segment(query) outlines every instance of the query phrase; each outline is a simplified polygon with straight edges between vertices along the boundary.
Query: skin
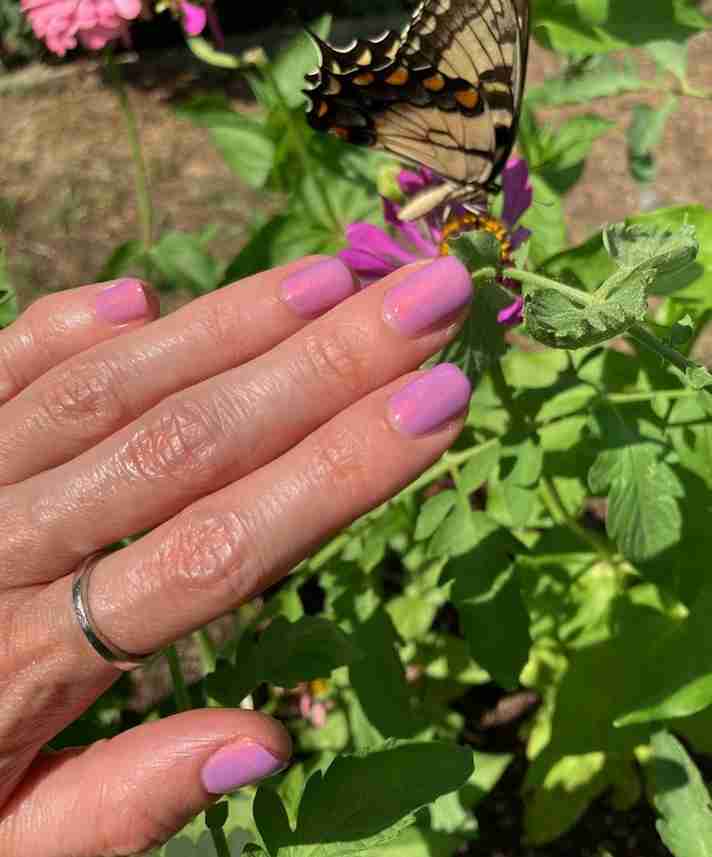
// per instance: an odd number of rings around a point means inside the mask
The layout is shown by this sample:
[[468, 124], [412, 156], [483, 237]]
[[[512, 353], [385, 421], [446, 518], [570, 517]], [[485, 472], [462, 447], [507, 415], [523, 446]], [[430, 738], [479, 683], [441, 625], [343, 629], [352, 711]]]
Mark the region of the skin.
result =
[[413, 270], [404, 269], [352, 296], [316, 320], [302, 320], [281, 299], [280, 285], [288, 275], [318, 261], [314, 257], [256, 276], [206, 296], [160, 320], [153, 295], [144, 317], [122, 325], [105, 323], [94, 311], [101, 284], [43, 297], [0, 335], [0, 650], [0, 853], [5, 857], [87, 857], [137, 853], [163, 842], [217, 797], [206, 792], [199, 773], [214, 752], [243, 738], [255, 742], [286, 763], [292, 748], [283, 726], [258, 712], [226, 709], [196, 710], [137, 727], [109, 741], [52, 754], [41, 749], [121, 675], [88, 645], [72, 614], [70, 595], [73, 572], [85, 557], [124, 537], [150, 529], [150, 534], [98, 562], [91, 580], [91, 605], [97, 627], [120, 648], [137, 653], [154, 651], [244, 603], [278, 580], [332, 534], [395, 493], [440, 457], [462, 429], [462, 417], [421, 438], [400, 433], [387, 417], [388, 398], [415, 376], [415, 369], [456, 335], [466, 313], [421, 336], [404, 337], [383, 319], [383, 296]]

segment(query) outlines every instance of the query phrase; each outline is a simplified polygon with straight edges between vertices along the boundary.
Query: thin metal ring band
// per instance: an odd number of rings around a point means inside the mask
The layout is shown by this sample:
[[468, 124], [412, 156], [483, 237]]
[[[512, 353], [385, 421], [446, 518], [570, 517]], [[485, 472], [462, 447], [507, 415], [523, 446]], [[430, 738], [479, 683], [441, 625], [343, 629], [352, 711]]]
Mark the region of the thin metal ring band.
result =
[[144, 665], [155, 657], [155, 653], [144, 655], [134, 655], [126, 652], [116, 646], [97, 630], [89, 604], [89, 585], [92, 572], [99, 560], [108, 555], [109, 551], [100, 551], [86, 557], [79, 565], [74, 575], [72, 590], [72, 600], [75, 617], [87, 640], [96, 652], [106, 661], [116, 668], [122, 671], [130, 671]]

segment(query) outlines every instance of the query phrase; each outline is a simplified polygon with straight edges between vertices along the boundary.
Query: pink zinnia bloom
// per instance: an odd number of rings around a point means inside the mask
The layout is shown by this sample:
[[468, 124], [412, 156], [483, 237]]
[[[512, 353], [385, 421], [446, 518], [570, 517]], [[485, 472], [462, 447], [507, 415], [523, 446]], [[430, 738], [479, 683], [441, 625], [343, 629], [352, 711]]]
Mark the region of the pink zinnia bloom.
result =
[[87, 49], [98, 50], [125, 33], [127, 22], [137, 18], [141, 11], [141, 0], [21, 0], [21, 7], [27, 16], [36, 36], [44, 41], [50, 51], [61, 56], [77, 45], [78, 39]]
[[204, 7], [191, 3], [186, 0], [181, 0], [180, 6], [183, 14], [183, 27], [187, 35], [193, 37], [199, 35], [205, 28], [207, 21], [207, 13]]

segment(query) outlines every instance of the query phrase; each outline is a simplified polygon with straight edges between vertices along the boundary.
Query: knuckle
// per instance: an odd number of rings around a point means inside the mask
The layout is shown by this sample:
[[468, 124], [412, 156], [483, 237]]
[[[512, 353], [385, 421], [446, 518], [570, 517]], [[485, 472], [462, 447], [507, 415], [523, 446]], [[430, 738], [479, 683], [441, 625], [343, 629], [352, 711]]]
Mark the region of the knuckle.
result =
[[160, 567], [171, 576], [173, 584], [178, 583], [182, 598], [203, 592], [207, 586], [219, 597], [223, 597], [231, 605], [236, 605], [247, 599], [256, 590], [268, 571], [264, 548], [257, 535], [261, 530], [248, 516], [236, 511], [218, 511], [193, 507], [182, 512], [175, 518], [168, 538], [164, 544], [159, 561]]
[[355, 395], [364, 391], [368, 386], [372, 347], [372, 337], [364, 327], [351, 323], [343, 323], [334, 327], [327, 336], [307, 335], [304, 342], [304, 358], [307, 373], [315, 374], [320, 383], [335, 384]]
[[310, 482], [332, 489], [336, 487], [342, 493], [345, 489], [349, 494], [372, 478], [369, 466], [370, 456], [369, 451], [371, 446], [368, 432], [359, 431], [347, 424], [333, 424], [325, 427], [312, 437], [312, 452], [310, 456]]
[[220, 468], [218, 452], [224, 432], [220, 421], [203, 403], [182, 395], [174, 395], [165, 400], [148, 416], [147, 421], [131, 438], [121, 450], [121, 466], [130, 475], [153, 481], [167, 478], [192, 489], [209, 486], [218, 475]]
[[65, 432], [76, 428], [83, 438], [100, 437], [123, 421], [126, 409], [119, 393], [120, 388], [116, 368], [108, 361], [75, 360], [59, 368], [42, 388], [40, 395], [40, 407], [52, 426]]

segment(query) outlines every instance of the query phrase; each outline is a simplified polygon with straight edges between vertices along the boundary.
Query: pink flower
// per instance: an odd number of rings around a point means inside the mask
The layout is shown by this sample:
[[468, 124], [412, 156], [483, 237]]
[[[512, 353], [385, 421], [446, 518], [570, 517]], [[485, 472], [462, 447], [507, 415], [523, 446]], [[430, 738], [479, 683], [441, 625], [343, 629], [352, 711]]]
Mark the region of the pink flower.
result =
[[[389, 232], [369, 223], [353, 223], [346, 228], [347, 247], [338, 255], [358, 275], [364, 287], [407, 264], [426, 258], [433, 258], [439, 255], [439, 246], [442, 240], [442, 211], [436, 211], [417, 221], [405, 222], [398, 219], [399, 206], [390, 200], [383, 199], [384, 219], [390, 228]], [[526, 161], [518, 158], [510, 158], [502, 173], [503, 207], [501, 219], [508, 231], [511, 248], [516, 249], [529, 238], [531, 232], [517, 223], [532, 204], [533, 192]], [[398, 182], [403, 195], [411, 196], [442, 181], [432, 171], [424, 168], [417, 171], [404, 170], [399, 173]], [[509, 325], [519, 324], [522, 320], [523, 299], [519, 296], [497, 316], [499, 323]], [[466, 210], [461, 206], [455, 205], [452, 213], [460, 217]], [[518, 290], [518, 284], [505, 279], [504, 285]]]
[[98, 50], [125, 34], [127, 24], [141, 13], [141, 0], [21, 0], [21, 7], [27, 16], [36, 36], [45, 42], [49, 50], [61, 56], [77, 45], [78, 39], [87, 49]]
[[207, 21], [207, 13], [204, 7], [191, 3], [186, 0], [181, 0], [180, 5], [183, 17], [183, 27], [187, 35], [193, 37], [199, 35], [205, 28]]

